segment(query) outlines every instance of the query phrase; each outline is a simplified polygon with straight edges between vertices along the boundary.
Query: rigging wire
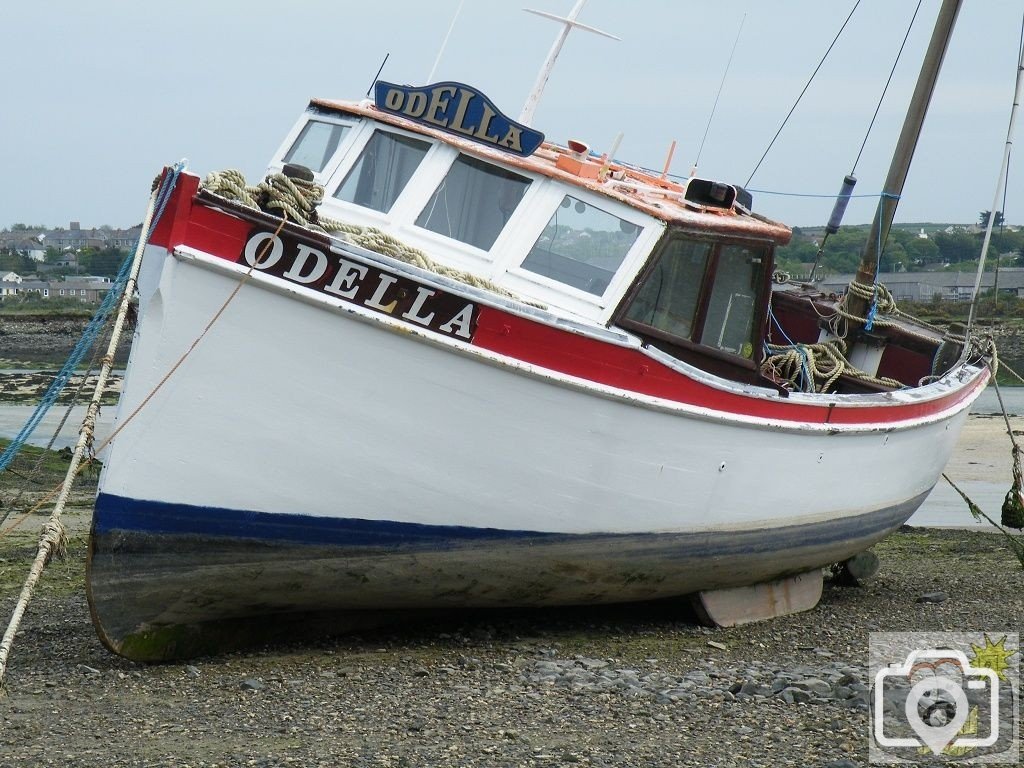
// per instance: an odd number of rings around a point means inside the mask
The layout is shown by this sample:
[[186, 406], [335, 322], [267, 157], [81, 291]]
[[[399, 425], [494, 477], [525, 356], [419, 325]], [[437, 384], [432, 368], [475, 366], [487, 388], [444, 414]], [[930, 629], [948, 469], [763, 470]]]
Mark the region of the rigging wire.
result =
[[1016, 65], [1016, 81], [1014, 97], [1009, 120], [1003, 158], [1001, 165], [992, 207], [989, 214], [973, 289], [972, 299], [969, 310], [965, 336], [969, 339], [975, 321], [981, 285], [987, 253], [990, 243], [1000, 193], [1003, 189], [1007, 175], [1018, 109], [1024, 92], [1024, 16], [1022, 16], [1022, 30]]
[[[1007, 193], [1009, 176], [1011, 164], [1012, 146], [1007, 149], [1007, 164], [1004, 182], [1001, 208], [999, 212], [1001, 217], [1000, 224], [1000, 235], [1004, 230]], [[1022, 19], [1018, 53], [1018, 68], [1024, 66], [1024, 19]], [[996, 256], [993, 296], [998, 305], [998, 288], [1000, 265], [1000, 257], [998, 252]]]
[[774, 136], [753, 170], [747, 180], [745, 187], [749, 184], [771, 149], [819, 71], [858, 7], [861, 0], [856, 0], [854, 6], [816, 67]]
[[717, 92], [715, 98], [699, 147], [691, 172], [691, 176], [695, 175], [700, 159], [710, 128], [713, 118], [716, 112], [720, 97], [722, 93], [727, 76], [730, 69], [746, 18], [746, 13], [742, 18]]
[[[838, 232], [857, 181], [856, 170], [898, 65], [920, 9], [922, 0], [918, 1], [881, 93], [850, 172], [845, 177], [825, 230], [825, 233], [818, 247], [810, 275], [812, 281], [825, 251], [825, 247], [829, 236]], [[879, 198], [880, 204], [886, 197], [884, 192]], [[869, 316], [869, 325], [873, 321]], [[881, 244], [879, 244], [879, 254], [881, 250]]]
[[894, 75], [896, 69], [901, 58], [915, 21], [921, 6], [922, 0], [918, 0], [917, 5], [909, 23], [905, 34], [875, 109], [850, 173], [851, 176], [855, 174], [856, 169], [876, 120], [885, 97]]

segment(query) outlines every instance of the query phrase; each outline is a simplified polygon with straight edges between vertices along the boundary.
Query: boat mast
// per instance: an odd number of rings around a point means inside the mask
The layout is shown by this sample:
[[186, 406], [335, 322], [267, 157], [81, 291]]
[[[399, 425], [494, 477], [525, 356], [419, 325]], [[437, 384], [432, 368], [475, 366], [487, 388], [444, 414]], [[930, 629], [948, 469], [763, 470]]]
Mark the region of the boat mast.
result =
[[[873, 286], [876, 282], [879, 256], [888, 236], [930, 101], [962, 0], [943, 0], [912, 98], [883, 189], [882, 197], [877, 208], [855, 281], [865, 286]], [[865, 317], [869, 304], [868, 300], [855, 295], [851, 291], [848, 295], [848, 311], [853, 315]]]
[[527, 12], [562, 23], [563, 27], [556, 38], [541, 69], [519, 117], [519, 122], [528, 126], [532, 125], [533, 116], [562, 47], [572, 29], [577, 28], [616, 40], [621, 40], [616, 36], [581, 23], [576, 20], [587, 0], [578, 0], [567, 17], [562, 17], [546, 12], [529, 9], [523, 9]]

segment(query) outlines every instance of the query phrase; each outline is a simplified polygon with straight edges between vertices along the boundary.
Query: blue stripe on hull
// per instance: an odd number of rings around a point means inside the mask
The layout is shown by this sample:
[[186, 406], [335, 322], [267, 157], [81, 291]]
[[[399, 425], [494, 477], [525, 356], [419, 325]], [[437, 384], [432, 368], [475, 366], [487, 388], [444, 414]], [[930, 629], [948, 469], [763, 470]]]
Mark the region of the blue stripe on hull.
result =
[[563, 534], [475, 527], [436, 525], [351, 518], [327, 518], [296, 514], [256, 512], [138, 500], [102, 493], [97, 498], [94, 525], [95, 532], [101, 534], [117, 531], [273, 541], [292, 544], [335, 545], [362, 547], [402, 547], [488, 540], [559, 538]]
[[[616, 541], [641, 544], [648, 553], [663, 548], [666, 555], [710, 556], [760, 553], [833, 544], [849, 540], [861, 540], [879, 532], [891, 531], [907, 520], [928, 494], [883, 510], [832, 520], [762, 529], [689, 532], [575, 534], [439, 525], [353, 518], [328, 518], [296, 514], [243, 511], [138, 500], [102, 493], [97, 498], [93, 529], [98, 536], [118, 532], [198, 539], [208, 543], [248, 540], [289, 545], [376, 550], [439, 550], [493, 544], [513, 545], [517, 541], [527, 545]], [[606, 557], [628, 556], [628, 550], [619, 553], [613, 547], [606, 550]]]

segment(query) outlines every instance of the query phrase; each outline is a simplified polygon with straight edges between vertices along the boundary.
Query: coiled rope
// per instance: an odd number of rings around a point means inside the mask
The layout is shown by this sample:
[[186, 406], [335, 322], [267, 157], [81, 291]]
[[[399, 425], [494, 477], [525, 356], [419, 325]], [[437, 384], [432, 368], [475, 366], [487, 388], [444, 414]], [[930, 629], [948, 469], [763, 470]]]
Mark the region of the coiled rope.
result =
[[22, 619], [43, 571], [53, 555], [62, 556], [66, 549], [66, 533], [60, 519], [86, 452], [92, 452], [95, 424], [100, 408], [100, 401], [113, 366], [115, 352], [121, 336], [135, 287], [149, 233], [159, 220], [184, 165], [183, 160], [167, 171], [153, 191], [134, 255], [131, 260], [126, 260], [129, 269], [122, 267], [125, 277], [118, 297], [120, 301], [107, 349], [70, 463], [52, 512], [42, 531], [36, 556], [0, 645], [0, 687], [2, 687], [11, 648]]
[[843, 339], [833, 339], [813, 344], [765, 345], [767, 355], [761, 366], [762, 374], [778, 382], [786, 382], [797, 391], [824, 393], [843, 375], [890, 388], [899, 388], [903, 386], [898, 380], [885, 377], [875, 377], [851, 365], [846, 357], [847, 346]]
[[[869, 331], [873, 327], [900, 327], [902, 333], [924, 341], [933, 342], [931, 338], [913, 331], [904, 326], [899, 326], [895, 318], [903, 319], [930, 329], [942, 335], [946, 339], [960, 343], [965, 343], [965, 336], [954, 334], [945, 329], [925, 321], [900, 309], [890, 290], [883, 283], [865, 284], [853, 280], [848, 285], [847, 294], [837, 308], [836, 317], [863, 326]], [[847, 297], [855, 296], [864, 300], [871, 305], [868, 318], [849, 313]], [[845, 328], [839, 328], [837, 323], [833, 323], [831, 329], [838, 335], [845, 336]]]
[[270, 174], [256, 186], [248, 185], [242, 173], [234, 168], [208, 174], [202, 185], [202, 190], [250, 208], [280, 214], [285, 212], [290, 221], [317, 231], [339, 236], [353, 244], [456, 281], [506, 297], [521, 300], [516, 295], [488, 280], [438, 263], [421, 251], [374, 227], [362, 226], [320, 216], [316, 208], [323, 200], [324, 188], [314, 182], [288, 176], [283, 173]]

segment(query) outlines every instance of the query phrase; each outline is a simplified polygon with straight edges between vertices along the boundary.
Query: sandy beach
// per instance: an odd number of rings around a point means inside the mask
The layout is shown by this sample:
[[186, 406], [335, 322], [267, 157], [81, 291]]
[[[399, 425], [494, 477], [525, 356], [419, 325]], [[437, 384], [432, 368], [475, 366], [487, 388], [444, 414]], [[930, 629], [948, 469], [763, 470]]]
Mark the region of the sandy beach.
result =
[[[1024, 572], [1001, 538], [974, 524], [964, 507], [959, 520], [978, 530], [905, 528], [875, 548], [883, 563], [878, 577], [860, 588], [841, 587], [828, 579], [820, 605], [804, 614], [726, 630], [702, 629], [685, 603], [548, 611], [476, 612], [386, 631], [267, 648], [180, 664], [145, 666], [128, 662], [105, 651], [94, 634], [82, 588], [89, 513], [86, 493], [68, 516], [71, 544], [67, 558], [50, 564], [16, 639], [0, 708], [0, 766], [613, 766], [866, 766], [870, 719], [863, 703], [869, 634], [881, 631], [1018, 631], [1024, 606]], [[947, 470], [963, 488], [988, 488], [1000, 498], [1009, 486], [1009, 442], [1002, 419], [974, 415]], [[32, 515], [0, 539], [0, 609], [5, 626], [32, 558], [41, 517]], [[818, 692], [780, 694], [802, 680], [822, 686]], [[1024, 420], [1014, 416], [1013, 429], [1024, 429]], [[919, 602], [924, 595], [937, 595], [939, 602]]]

